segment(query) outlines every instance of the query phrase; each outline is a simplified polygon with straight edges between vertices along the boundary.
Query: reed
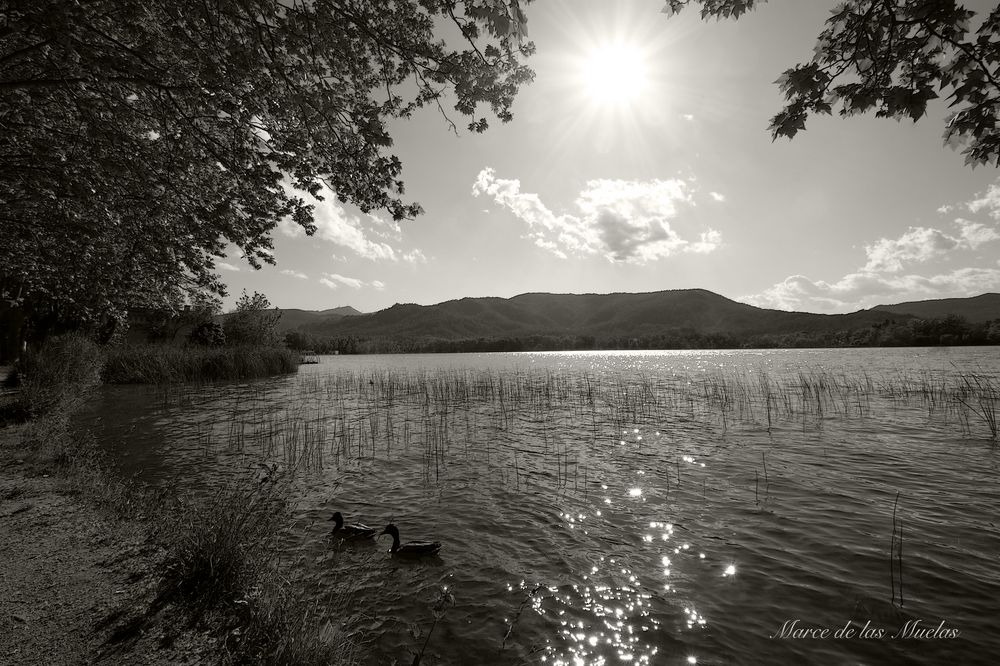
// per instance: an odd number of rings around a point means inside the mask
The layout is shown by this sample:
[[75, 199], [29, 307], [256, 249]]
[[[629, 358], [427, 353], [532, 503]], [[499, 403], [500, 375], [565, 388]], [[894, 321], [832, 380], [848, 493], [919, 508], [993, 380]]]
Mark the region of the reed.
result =
[[[557, 488], [580, 490], [580, 478], [589, 478], [592, 453], [608, 446], [643, 448], [654, 445], [643, 434], [668, 428], [680, 418], [692, 422], [716, 422], [723, 432], [750, 425], [772, 432], [786, 424], [799, 423], [803, 430], [821, 427], [825, 419], [872, 418], [873, 409], [924, 408], [936, 419], [958, 423], [966, 430], [982, 422], [995, 439], [996, 383], [987, 375], [907, 373], [878, 377], [860, 373], [814, 369], [783, 376], [759, 368], [752, 371], [708, 373], [695, 379], [525, 370], [351, 370], [299, 377], [295, 400], [276, 408], [264, 391], [253, 386], [237, 389], [226, 421], [196, 435], [200, 443], [282, 462], [288, 470], [314, 470], [356, 459], [393, 458], [411, 451], [422, 457], [427, 479], [442, 478], [454, 456], [484, 460], [486, 469], [498, 471], [497, 478], [517, 486], [550, 477]], [[683, 480], [678, 463], [670, 480], [679, 486]], [[198, 399], [171, 394], [170, 400], [178, 404]], [[765, 459], [762, 474], [766, 490], [770, 482]], [[197, 394], [197, 386], [183, 389]]]
[[897, 512], [899, 497], [899, 492], [897, 491], [893, 506], [892, 521], [892, 531], [889, 554], [891, 585], [891, 604], [896, 605], [898, 599], [899, 608], [904, 605], [903, 580], [903, 535], [902, 520], [897, 518]]
[[958, 400], [984, 423], [989, 431], [992, 440], [997, 442], [998, 436], [997, 404], [1000, 399], [1000, 387], [994, 385], [990, 377], [978, 374], [963, 374], [961, 378], [963, 391], [959, 394]]
[[438, 594], [431, 608], [433, 620], [429, 629], [419, 650], [414, 655], [412, 666], [418, 666], [422, 660], [431, 638], [436, 627], [440, 621], [445, 615], [450, 608], [454, 607], [455, 601], [453, 594], [445, 587]]
[[104, 382], [111, 384], [131, 384], [136, 383], [159, 384], [183, 382], [204, 382], [228, 380], [243, 380], [274, 375], [296, 372], [299, 364], [299, 354], [290, 350], [276, 347], [256, 346], [212, 348], [198, 347], [183, 347], [164, 345], [135, 345], [109, 348], [103, 374]]

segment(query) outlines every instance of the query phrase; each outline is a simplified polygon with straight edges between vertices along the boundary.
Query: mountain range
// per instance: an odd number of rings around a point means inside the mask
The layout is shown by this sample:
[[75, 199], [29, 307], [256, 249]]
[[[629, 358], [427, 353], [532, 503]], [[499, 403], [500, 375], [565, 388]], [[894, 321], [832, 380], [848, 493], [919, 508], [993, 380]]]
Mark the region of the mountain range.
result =
[[344, 306], [318, 311], [295, 309], [281, 309], [281, 316], [276, 327], [278, 331], [283, 333], [291, 330], [295, 330], [313, 324], [335, 321], [343, 317], [361, 315], [361, 312], [350, 306]]
[[963, 317], [971, 323], [980, 323], [1000, 318], [1000, 294], [994, 293], [987, 293], [975, 297], [942, 299], [907, 302], [891, 305], [880, 305], [873, 309], [900, 314], [906, 314], [925, 319], [940, 319], [949, 315], [955, 315]]
[[848, 314], [829, 315], [766, 309], [740, 303], [701, 288], [643, 293], [584, 294], [528, 293], [505, 299], [496, 297], [464, 298], [432, 305], [400, 304], [367, 315], [347, 306], [324, 311], [282, 310], [281, 331], [297, 330], [317, 336], [371, 338], [459, 340], [563, 335], [608, 337], [617, 336], [636, 337], [662, 335], [680, 331], [741, 336], [842, 331], [919, 319], [938, 319], [957, 314], [973, 324], [1000, 318], [1000, 294], [990, 293], [971, 298], [933, 300], [885, 305]]

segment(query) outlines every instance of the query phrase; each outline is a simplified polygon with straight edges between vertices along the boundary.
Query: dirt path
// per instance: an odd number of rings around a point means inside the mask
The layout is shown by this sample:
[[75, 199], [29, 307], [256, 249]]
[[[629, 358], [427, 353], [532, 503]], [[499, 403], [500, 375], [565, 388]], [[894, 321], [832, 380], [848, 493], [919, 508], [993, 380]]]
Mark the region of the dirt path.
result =
[[16, 428], [0, 428], [0, 663], [13, 665], [112, 664], [205, 664], [217, 662], [211, 638], [190, 631], [176, 632], [176, 622], [165, 612], [130, 641], [113, 643], [107, 641], [124, 618], [141, 611], [149, 598], [162, 553], [149, 543], [141, 523], [122, 520], [95, 507], [70, 491], [66, 481], [28, 458], [19, 448]]

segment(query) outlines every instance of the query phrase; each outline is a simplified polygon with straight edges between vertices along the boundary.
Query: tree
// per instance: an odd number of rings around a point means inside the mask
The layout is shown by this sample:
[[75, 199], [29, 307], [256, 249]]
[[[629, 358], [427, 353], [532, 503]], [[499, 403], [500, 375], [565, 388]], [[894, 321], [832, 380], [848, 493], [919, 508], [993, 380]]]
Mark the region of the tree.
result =
[[221, 302], [211, 294], [203, 292], [197, 292], [189, 295], [187, 301], [181, 309], [173, 310], [166, 308], [154, 308], [137, 311], [133, 310], [129, 319], [129, 325], [132, 329], [138, 324], [140, 329], [144, 329], [148, 340], [152, 342], [174, 342], [181, 331], [190, 331], [205, 327], [213, 322], [214, 317], [221, 312]]
[[[953, 111], [946, 122], [945, 141], [952, 145], [961, 145], [968, 165], [1000, 162], [1000, 6], [982, 17], [950, 0], [849, 0], [838, 4], [819, 35], [813, 59], [783, 72], [777, 82], [788, 103], [772, 118], [770, 128], [773, 137], [793, 137], [804, 128], [810, 113], [831, 114], [836, 106], [841, 117], [871, 111], [878, 117], [919, 120], [925, 115], [928, 102], [939, 97], [947, 98]], [[673, 15], [695, 1], [702, 5], [701, 17], [738, 18], [765, 0], [668, 0], [664, 12]]]
[[191, 331], [187, 340], [189, 344], [199, 346], [216, 347], [224, 345], [226, 341], [225, 331], [223, 326], [215, 322], [202, 322]]
[[287, 217], [313, 233], [312, 210], [301, 194], [320, 195], [323, 185], [364, 211], [387, 210], [396, 221], [419, 214], [420, 205], [404, 201], [400, 160], [388, 151], [393, 143], [386, 124], [431, 103], [443, 111], [446, 98], [474, 132], [487, 129], [484, 107], [505, 122], [518, 87], [534, 76], [519, 60], [533, 52], [533, 45], [523, 40], [526, 19], [520, 7], [531, 0], [410, 0], [392, 3], [366, 0], [7, 0], [0, 4], [0, 308], [57, 314], [60, 318], [95, 323], [136, 306], [180, 307], [192, 289], [225, 293], [213, 267], [230, 243], [238, 246], [251, 266], [272, 262], [270, 231]]
[[276, 330], [281, 314], [277, 308], [273, 308], [266, 296], [255, 291], [250, 297], [244, 289], [241, 296], [237, 302], [235, 311], [226, 318], [223, 325], [225, 343], [232, 345], [260, 345], [273, 346], [280, 343], [280, 338]]

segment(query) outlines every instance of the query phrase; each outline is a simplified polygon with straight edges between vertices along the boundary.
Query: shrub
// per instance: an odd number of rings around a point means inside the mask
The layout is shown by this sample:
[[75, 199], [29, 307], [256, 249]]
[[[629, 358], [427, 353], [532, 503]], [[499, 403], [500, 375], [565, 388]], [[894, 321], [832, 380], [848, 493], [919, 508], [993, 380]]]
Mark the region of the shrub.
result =
[[223, 326], [215, 322], [203, 322], [191, 331], [188, 337], [188, 342], [193, 345], [215, 347], [224, 345], [226, 342], [226, 336]]
[[38, 352], [27, 355], [18, 371], [21, 384], [21, 402], [33, 418], [56, 413], [68, 416], [82, 406], [91, 390], [99, 384], [104, 361], [100, 348], [86, 337], [75, 333], [53, 337], [46, 341]]

